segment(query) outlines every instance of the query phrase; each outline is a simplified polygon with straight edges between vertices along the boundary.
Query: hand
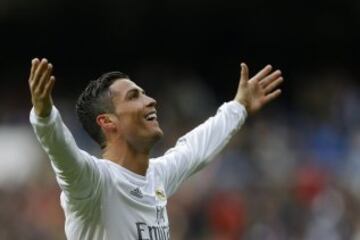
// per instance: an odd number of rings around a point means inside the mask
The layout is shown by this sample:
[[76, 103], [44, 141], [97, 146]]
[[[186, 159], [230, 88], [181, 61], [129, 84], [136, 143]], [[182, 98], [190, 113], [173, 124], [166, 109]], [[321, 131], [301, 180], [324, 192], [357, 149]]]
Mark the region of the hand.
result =
[[256, 112], [261, 109], [264, 105], [278, 97], [281, 93], [281, 90], [276, 88], [283, 82], [283, 78], [280, 70], [272, 71], [272, 66], [268, 65], [265, 67], [249, 80], [249, 71], [247, 66], [244, 62], [241, 65], [241, 76], [235, 100], [244, 105], [248, 113], [252, 114]]
[[31, 70], [29, 80], [29, 84], [32, 102], [36, 114], [40, 117], [47, 117], [51, 112], [52, 107], [53, 103], [52, 101], [51, 94], [55, 81], [55, 77], [51, 75], [52, 73], [53, 67], [51, 63], [48, 63], [47, 59], [40, 60], [36, 58], [31, 61], [32, 63]]

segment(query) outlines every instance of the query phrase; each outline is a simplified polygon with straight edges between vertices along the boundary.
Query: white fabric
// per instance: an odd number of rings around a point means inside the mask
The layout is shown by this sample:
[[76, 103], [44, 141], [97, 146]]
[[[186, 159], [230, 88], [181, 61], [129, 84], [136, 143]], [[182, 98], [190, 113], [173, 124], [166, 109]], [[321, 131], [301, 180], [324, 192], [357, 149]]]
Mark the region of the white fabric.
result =
[[149, 167], [145, 176], [138, 175], [117, 164], [105, 159], [99, 159], [78, 148], [72, 135], [63, 122], [57, 108], [53, 107], [50, 116], [46, 118], [39, 118], [32, 109], [30, 119], [37, 137], [43, 148], [49, 156], [59, 184], [62, 190], [61, 197], [61, 205], [65, 213], [65, 230], [67, 238], [71, 240], [79, 239], [110, 240], [163, 240], [170, 239], [169, 232], [169, 224], [166, 210], [167, 198], [174, 194], [181, 183], [186, 179], [204, 166], [221, 150], [243, 123], [247, 115], [245, 108], [234, 101], [223, 104], [219, 109], [217, 114], [178, 140], [176, 146], [167, 151], [163, 156], [150, 160]]

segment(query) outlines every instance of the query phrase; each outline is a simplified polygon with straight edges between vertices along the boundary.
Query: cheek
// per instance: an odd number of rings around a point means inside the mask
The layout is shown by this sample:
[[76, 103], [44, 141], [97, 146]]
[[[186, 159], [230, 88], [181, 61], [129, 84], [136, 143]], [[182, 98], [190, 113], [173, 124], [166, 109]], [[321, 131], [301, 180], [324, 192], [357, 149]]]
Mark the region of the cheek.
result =
[[130, 103], [126, 105], [119, 106], [119, 111], [116, 111], [117, 121], [117, 127], [121, 133], [125, 136], [138, 135], [142, 135], [142, 133], [140, 133], [146, 129], [146, 126], [141, 112], [142, 106], [142, 105], [138, 103]]
[[122, 129], [121, 130], [121, 132], [125, 133], [126, 135], [133, 134], [141, 130], [144, 126], [144, 122], [140, 118], [135, 115], [124, 115], [118, 119], [118, 128]]

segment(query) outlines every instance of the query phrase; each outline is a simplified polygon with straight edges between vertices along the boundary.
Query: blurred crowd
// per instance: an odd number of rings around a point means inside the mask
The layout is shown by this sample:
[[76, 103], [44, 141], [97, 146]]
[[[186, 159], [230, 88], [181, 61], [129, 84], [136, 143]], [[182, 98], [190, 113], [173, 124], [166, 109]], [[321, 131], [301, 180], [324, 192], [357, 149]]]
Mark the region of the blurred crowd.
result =
[[[283, 98], [272, 104], [255, 116], [250, 116], [241, 130], [208, 167], [189, 179], [169, 201], [168, 206], [172, 239], [177, 240], [334, 240], [360, 240], [360, 101], [359, 86], [347, 71], [329, 69], [317, 73], [299, 75], [288, 80], [284, 87], [288, 91]], [[9, 107], [11, 113], [0, 117], [0, 149], [4, 154], [0, 158], [0, 240], [41, 239], [64, 239], [64, 218], [59, 202], [59, 190], [47, 158], [36, 141], [27, 119], [29, 109], [24, 108], [15, 110]], [[199, 76], [192, 73], [187, 74], [155, 76], [145, 70], [137, 75], [148, 77], [149, 87], [148, 93], [158, 100], [160, 123], [166, 135], [155, 148], [152, 156], [158, 156], [175, 144], [178, 138], [216, 112], [222, 101], [229, 101], [235, 92], [227, 93], [228, 99], [219, 99], [218, 93]], [[99, 150], [79, 126], [73, 108], [75, 100], [56, 96], [60, 93], [55, 92], [55, 102], [68, 126], [73, 133], [80, 147], [98, 156]], [[21, 116], [12, 121], [11, 115]], [[301, 83], [304, 78], [308, 80]]]

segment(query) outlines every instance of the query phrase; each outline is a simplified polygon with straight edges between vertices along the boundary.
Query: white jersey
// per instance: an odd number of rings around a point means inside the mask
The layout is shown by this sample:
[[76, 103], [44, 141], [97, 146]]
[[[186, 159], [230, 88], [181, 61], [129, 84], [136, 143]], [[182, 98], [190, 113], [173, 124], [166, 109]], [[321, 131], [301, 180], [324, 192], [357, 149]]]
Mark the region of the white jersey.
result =
[[38, 117], [32, 109], [30, 119], [37, 137], [43, 148], [48, 154], [58, 182], [61, 188], [61, 205], [65, 213], [65, 232], [68, 239], [77, 240], [165, 240], [170, 239], [169, 223], [166, 208], [167, 198], [173, 195], [183, 181], [207, 164], [225, 145], [244, 122], [247, 114], [245, 108], [237, 102], [233, 101], [224, 104], [219, 108], [218, 113], [179, 139], [176, 146], [167, 151], [163, 156], [149, 160], [149, 167], [145, 176], [138, 175], [117, 164], [105, 159], [99, 159], [78, 148], [72, 135], [63, 122], [57, 108], [53, 107], [50, 116], [45, 118]]

